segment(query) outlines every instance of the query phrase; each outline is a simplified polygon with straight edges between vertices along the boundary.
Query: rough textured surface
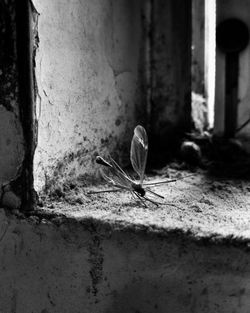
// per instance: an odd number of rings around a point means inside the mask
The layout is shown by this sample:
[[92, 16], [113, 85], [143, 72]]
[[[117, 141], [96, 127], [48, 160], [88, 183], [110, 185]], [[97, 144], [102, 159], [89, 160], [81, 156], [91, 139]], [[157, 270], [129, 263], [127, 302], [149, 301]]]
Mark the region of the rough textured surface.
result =
[[192, 91], [204, 97], [204, 93], [205, 89], [204, 84], [205, 84], [204, 80], [205, 60], [205, 20], [204, 22], [205, 15], [205, 2], [196, 0], [192, 2]]
[[135, 111], [140, 45], [141, 23], [141, 2], [124, 0], [114, 1], [63, 0], [58, 2], [34, 0], [34, 5], [39, 13], [38, 26], [39, 46], [36, 57], [36, 76], [38, 88], [37, 103], [38, 133], [38, 142], [34, 161], [35, 187], [38, 191], [52, 180], [68, 176], [75, 177], [82, 174], [89, 174], [95, 171], [93, 161], [96, 153], [106, 153], [108, 148], [110, 154], [115, 151], [121, 155], [126, 155], [129, 140], [135, 123]]
[[22, 165], [24, 154], [24, 146], [23, 141], [22, 130], [20, 122], [13, 112], [9, 111], [3, 106], [0, 105], [0, 183], [7, 183], [17, 177], [18, 171]]
[[250, 287], [249, 283], [250, 275], [249, 250], [250, 240], [249, 225], [250, 221], [248, 189], [246, 182], [217, 181], [197, 175], [175, 183], [156, 188], [157, 192], [165, 195], [168, 202], [176, 205], [176, 207], [165, 205], [157, 207], [150, 205], [146, 208], [123, 193], [117, 194], [85, 195], [84, 204], [77, 206], [58, 202], [36, 212], [30, 212], [28, 218], [16, 211], [11, 215], [0, 209], [0, 273], [2, 288], [0, 295], [0, 310], [6, 313], [17, 312], [49, 313], [90, 313], [132, 313], [172, 312], [179, 313], [245, 313], [249, 311]]
[[[48, 211], [52, 213], [58, 213], [59, 212], [78, 219], [92, 218], [116, 225], [118, 228], [131, 227], [137, 229], [146, 229], [163, 233], [170, 231], [175, 231], [180, 232], [186, 235], [189, 234], [195, 238], [209, 238], [213, 241], [226, 239], [238, 242], [250, 240], [249, 222], [250, 224], [250, 213], [249, 188], [247, 180], [241, 180], [219, 179], [213, 176], [208, 176], [196, 173], [194, 175], [178, 181], [157, 186], [151, 189], [165, 197], [161, 206], [156, 206], [147, 202], [147, 207], [132, 197], [129, 193], [123, 192], [92, 194], [88, 194], [89, 191], [95, 191], [109, 189], [107, 186], [86, 187], [76, 192], [66, 194], [62, 200], [49, 205]], [[191, 174], [189, 173], [183, 173], [180, 177]], [[158, 181], [163, 178], [155, 178], [154, 181]], [[154, 197], [153, 200], [160, 200]], [[46, 201], [44, 204], [46, 209]]]
[[16, 40], [15, 1], [9, 0], [7, 1], [2, 1], [0, 5], [0, 68], [0, 187], [3, 183], [7, 183], [15, 179], [20, 168], [24, 157], [24, 142], [22, 128], [20, 120], [20, 116], [18, 96], [18, 80], [16, 46]]
[[[24, 159], [25, 149], [23, 130], [21, 120], [19, 92], [17, 54], [17, 37], [16, 30], [17, 26], [16, 21], [16, 2], [13, 0], [7, 0], [0, 3], [0, 205], [3, 205], [3, 202], [8, 203], [8, 207], [15, 202], [16, 203], [15, 208], [21, 204], [19, 196], [22, 197], [25, 191], [23, 186], [14, 187], [15, 181], [21, 177]], [[7, 188], [9, 193], [5, 194]], [[18, 192], [18, 196], [14, 193]]]
[[153, 41], [152, 46], [152, 96], [151, 123], [154, 140], [158, 147], [162, 147], [167, 148], [170, 142], [174, 145], [175, 139], [189, 129], [191, 120], [191, 28], [192, 24], [191, 17], [191, 1], [178, 1], [174, 0], [168, 1], [163, 0], [161, 1], [154, 1], [153, 11], [152, 30]]

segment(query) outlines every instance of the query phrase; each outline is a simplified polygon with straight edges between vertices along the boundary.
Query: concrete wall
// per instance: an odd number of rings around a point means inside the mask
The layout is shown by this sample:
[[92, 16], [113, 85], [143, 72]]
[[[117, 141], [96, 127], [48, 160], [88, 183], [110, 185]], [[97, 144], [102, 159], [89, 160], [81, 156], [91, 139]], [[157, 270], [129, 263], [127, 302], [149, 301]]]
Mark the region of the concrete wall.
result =
[[152, 131], [155, 137], [155, 143], [159, 146], [167, 147], [170, 142], [174, 143], [179, 136], [189, 129], [191, 120], [190, 118], [191, 114], [191, 30], [192, 26], [191, 13], [192, 12], [191, 1], [171, 0], [167, 1], [154, 1], [152, 24], [153, 22], [152, 35], [152, 98], [151, 121]]
[[140, 231], [113, 230], [111, 226], [104, 226], [101, 222], [90, 220], [79, 222], [56, 217], [50, 221], [36, 217], [25, 219], [12, 215], [6, 215], [2, 209], [0, 215], [0, 282], [1, 286], [0, 299], [0, 311], [6, 313], [58, 313], [118, 313], [150, 313], [154, 312], [197, 313], [245, 313], [249, 311], [250, 299], [250, 274], [249, 253], [240, 248], [219, 244], [202, 245], [191, 240], [182, 238], [176, 233], [161, 235], [145, 229]]
[[39, 14], [38, 25], [39, 47], [37, 51], [35, 60], [37, 87], [37, 99], [36, 104], [38, 124], [38, 140], [34, 162], [35, 188], [39, 191], [51, 180], [58, 180], [68, 177], [74, 178], [95, 172], [94, 160], [97, 153], [109, 153], [115, 156], [124, 156], [128, 163], [128, 151], [133, 129], [135, 125], [135, 114], [138, 101], [137, 87], [140, 58], [141, 34], [141, 1], [125, 0], [79, 0], [60, 0], [55, 1], [45, 0], [34, 0], [33, 3]]
[[24, 141], [20, 115], [19, 100], [18, 77], [16, 46], [16, 18], [15, 1], [11, 0], [6, 1], [2, 1], [0, 5], [0, 88], [0, 186], [9, 182], [17, 177], [18, 172], [21, 168], [24, 157]]
[[[237, 124], [239, 128], [250, 116], [249, 104], [250, 100], [250, 68], [249, 64], [250, 56], [250, 45], [248, 44], [247, 48], [239, 54], [239, 73], [238, 100], [239, 98], [238, 107], [238, 113]], [[225, 112], [224, 108], [225, 102], [225, 55], [217, 48], [216, 55], [216, 81], [215, 104], [215, 124], [214, 126], [216, 134], [223, 134], [224, 130], [224, 124]], [[235, 17], [240, 19], [250, 28], [250, 2], [246, 0], [239, 1], [235, 0], [221, 0], [217, 2], [217, 25], [223, 20], [228, 18]], [[250, 136], [250, 127], [249, 125], [242, 130], [242, 132], [238, 135]]]
[[205, 1], [193, 0], [192, 3], [192, 61], [192, 91], [199, 95], [204, 96], [205, 89], [204, 88], [204, 83], [205, 72], [204, 74], [205, 66], [205, 50], [204, 52], [205, 46]]

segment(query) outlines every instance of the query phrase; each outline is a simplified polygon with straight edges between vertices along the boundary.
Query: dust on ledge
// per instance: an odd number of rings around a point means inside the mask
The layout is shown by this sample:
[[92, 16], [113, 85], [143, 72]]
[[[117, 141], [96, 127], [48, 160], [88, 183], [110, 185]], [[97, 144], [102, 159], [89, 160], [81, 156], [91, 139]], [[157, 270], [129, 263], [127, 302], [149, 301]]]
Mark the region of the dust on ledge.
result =
[[[207, 175], [206, 171], [199, 170], [190, 177], [190, 172], [186, 171], [181, 172], [181, 177], [189, 176], [175, 182], [159, 185], [152, 188], [152, 190], [164, 196], [164, 204], [157, 206], [148, 202], [146, 208], [140, 201], [136, 201], [129, 193], [124, 191], [111, 193], [88, 194], [89, 191], [95, 191], [110, 189], [107, 185], [102, 184], [85, 186], [84, 188], [74, 189], [74, 194], [70, 193], [63, 199], [45, 201], [41, 204], [43, 213], [56, 214], [62, 214], [69, 218], [71, 218], [81, 221], [92, 219], [101, 223], [111, 224], [115, 229], [131, 228], [163, 233], [174, 231], [179, 231], [183, 233], [190, 234], [196, 238], [213, 238], [216, 240], [227, 239], [250, 243], [250, 199], [249, 195], [250, 187], [248, 179], [232, 178], [216, 178], [213, 176]], [[158, 177], [150, 177], [150, 180], [157, 181], [163, 179], [158, 174]], [[174, 176], [178, 178], [181, 171], [172, 171]]]

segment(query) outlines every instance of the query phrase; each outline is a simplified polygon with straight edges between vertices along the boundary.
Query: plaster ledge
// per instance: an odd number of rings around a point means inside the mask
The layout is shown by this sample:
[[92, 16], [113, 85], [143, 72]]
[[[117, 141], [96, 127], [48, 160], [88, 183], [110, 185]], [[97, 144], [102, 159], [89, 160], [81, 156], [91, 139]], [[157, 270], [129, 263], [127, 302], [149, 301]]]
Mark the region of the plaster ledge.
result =
[[124, 192], [115, 193], [87, 194], [91, 190], [101, 190], [105, 188], [103, 185], [85, 188], [80, 196], [82, 204], [70, 204], [64, 201], [50, 202], [43, 207], [29, 214], [41, 219], [46, 219], [58, 224], [78, 222], [87, 228], [91, 225], [108, 232], [117, 231], [128, 231], [138, 233], [153, 234], [166, 237], [175, 236], [198, 242], [217, 244], [227, 244], [239, 246], [246, 248], [250, 247], [250, 202], [248, 181], [240, 180], [216, 180], [212, 177], [208, 177], [201, 173], [173, 183], [157, 186], [154, 190], [165, 197], [167, 204], [156, 207], [150, 204], [145, 208], [142, 204], [135, 201], [129, 194]]

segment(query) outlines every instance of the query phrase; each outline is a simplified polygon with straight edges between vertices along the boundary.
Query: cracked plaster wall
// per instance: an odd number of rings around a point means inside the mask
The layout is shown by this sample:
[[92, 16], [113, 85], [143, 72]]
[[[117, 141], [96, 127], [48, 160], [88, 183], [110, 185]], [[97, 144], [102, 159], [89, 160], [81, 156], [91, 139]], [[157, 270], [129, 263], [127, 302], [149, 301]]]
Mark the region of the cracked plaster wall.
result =
[[109, 226], [90, 219], [80, 222], [70, 219], [55, 217], [49, 221], [44, 218], [32, 216], [28, 218], [7, 214], [0, 209], [0, 282], [1, 286], [0, 299], [0, 311], [6, 313], [74, 313], [118, 313], [150, 313], [154, 312], [163, 313], [169, 312], [182, 313], [248, 313], [250, 302], [250, 274], [249, 251], [228, 245], [198, 242], [183, 238], [177, 234], [154, 234], [147, 230], [140, 232], [121, 230], [116, 231]]
[[129, 144], [135, 122], [135, 108], [139, 97], [137, 90], [141, 26], [141, 1], [123, 0], [62, 0], [58, 1], [42, 0], [34, 0], [33, 3], [39, 15], [38, 20], [38, 28], [39, 46], [36, 52], [35, 63], [35, 71], [37, 83], [37, 95], [36, 108], [38, 124], [38, 139], [34, 162], [35, 187], [39, 192], [51, 177], [56, 176], [58, 180], [62, 177], [75, 177], [80, 175], [91, 174], [95, 172], [94, 158], [97, 153], [106, 153], [126, 155], [127, 161]]
[[[18, 81], [17, 61], [16, 42], [16, 17], [15, 0], [6, 0], [0, 2], [0, 186], [5, 185], [16, 179], [20, 169], [21, 169], [24, 157], [24, 141], [20, 115]], [[1, 201], [3, 201], [3, 189], [0, 190]]]

